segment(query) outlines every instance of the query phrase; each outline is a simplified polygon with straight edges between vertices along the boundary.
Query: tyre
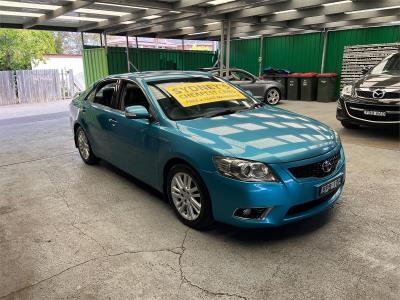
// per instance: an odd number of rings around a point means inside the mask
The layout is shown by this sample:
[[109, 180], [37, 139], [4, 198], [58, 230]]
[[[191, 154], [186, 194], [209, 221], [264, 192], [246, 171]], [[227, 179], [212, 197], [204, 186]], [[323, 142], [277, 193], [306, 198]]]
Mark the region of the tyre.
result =
[[210, 226], [213, 222], [212, 210], [211, 203], [208, 191], [200, 176], [190, 167], [184, 164], [177, 164], [172, 167], [168, 173], [166, 180], [166, 190], [167, 196], [176, 214], [181, 222], [190, 227], [197, 229], [204, 229]]
[[356, 129], [360, 127], [359, 125], [355, 124], [345, 120], [344, 120], [342, 121], [341, 122], [342, 126], [348, 129]]
[[267, 90], [265, 96], [265, 102], [270, 105], [274, 105], [278, 104], [281, 98], [281, 96], [280, 91], [276, 88], [271, 88]]
[[84, 130], [80, 127], [77, 128], [75, 135], [77, 148], [78, 148], [80, 156], [85, 163], [90, 165], [95, 164], [100, 160], [95, 156], [93, 152], [86, 134]]

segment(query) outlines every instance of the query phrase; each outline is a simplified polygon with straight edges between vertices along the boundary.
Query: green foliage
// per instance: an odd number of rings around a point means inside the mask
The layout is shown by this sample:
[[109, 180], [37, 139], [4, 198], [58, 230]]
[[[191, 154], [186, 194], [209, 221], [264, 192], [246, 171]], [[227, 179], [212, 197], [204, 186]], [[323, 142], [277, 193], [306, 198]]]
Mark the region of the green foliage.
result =
[[0, 70], [6, 70], [29, 69], [31, 68], [31, 62], [36, 61], [43, 61], [43, 54], [47, 54], [56, 53], [55, 41], [54, 36], [51, 32], [44, 31], [30, 30], [4, 29], [0, 29]]

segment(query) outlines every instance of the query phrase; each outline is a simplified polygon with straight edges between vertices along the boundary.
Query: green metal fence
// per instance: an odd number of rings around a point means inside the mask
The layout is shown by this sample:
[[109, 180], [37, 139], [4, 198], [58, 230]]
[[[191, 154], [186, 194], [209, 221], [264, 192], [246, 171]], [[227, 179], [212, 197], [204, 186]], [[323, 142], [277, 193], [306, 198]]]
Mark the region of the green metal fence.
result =
[[[214, 52], [206, 51], [189, 51], [157, 49], [135, 48], [129, 48], [129, 58], [131, 63], [140, 71], [165, 70], [195, 70], [199, 68], [208, 67], [212, 66], [216, 57]], [[100, 47], [85, 47], [83, 59], [84, 63], [85, 81], [87, 86], [100, 78], [108, 75], [128, 72], [128, 68], [126, 52], [126, 48], [118, 47], [98, 48]], [[133, 66], [130, 71], [134, 71]]]
[[107, 56], [105, 48], [93, 48], [91, 49], [85, 49], [83, 52], [83, 62], [85, 79], [85, 83], [87, 87], [91, 84], [99, 79], [108, 75], [109, 73], [107, 61]]
[[258, 76], [259, 68], [259, 63], [258, 59], [260, 54], [260, 39], [244, 39], [242, 40], [235, 40], [231, 41], [230, 63], [231, 67], [235, 67], [239, 68], [244, 69]]
[[321, 64], [323, 44], [323, 33], [312, 33], [310, 34], [292, 35], [286, 36], [268, 37], [263, 39], [263, 67], [269, 67], [287, 69], [293, 72], [319, 72]]
[[[157, 49], [135, 48], [129, 48], [129, 60], [138, 70], [143, 71], [172, 70], [195, 70], [199, 68], [210, 67], [213, 65], [214, 52], [202, 51], [191, 51], [171, 50]], [[128, 67], [126, 53], [126, 48], [111, 47], [107, 49], [108, 64], [109, 74], [115, 74], [128, 72]]]
[[[293, 72], [320, 72], [322, 59], [323, 45], [323, 33], [310, 33], [308, 34], [303, 34], [283, 36], [269, 37], [263, 39], [263, 51], [262, 68], [271, 67], [279, 69], [287, 69]], [[384, 27], [378, 27], [336, 31], [329, 31], [328, 35], [325, 65], [324, 72], [334, 72], [338, 74], [337, 88], [336, 91], [339, 92], [339, 88], [343, 53], [344, 47], [349, 45], [368, 44], [391, 43], [400, 41], [400, 26], [388, 26]], [[231, 42], [231, 54], [230, 65], [242, 68], [258, 76], [258, 63], [256, 62], [259, 55], [260, 38], [248, 40], [236, 40]]]
[[[262, 68], [268, 67], [288, 69], [293, 72], [319, 72], [321, 68], [323, 45], [323, 33], [311, 33], [285, 36], [269, 37], [263, 39]], [[216, 57], [215, 52], [135, 48], [129, 48], [130, 61], [141, 71], [154, 70], [195, 70], [199, 68], [212, 66]], [[344, 46], [361, 44], [390, 43], [400, 41], [400, 26], [381, 27], [336, 31], [329, 31], [328, 36], [325, 66], [325, 72], [334, 72], [339, 74], [338, 86], [339, 86]], [[126, 49], [110, 47], [108, 49], [87, 47], [84, 51], [84, 60], [85, 80], [87, 85], [100, 78], [109, 74], [124, 73], [128, 71], [126, 53]], [[244, 39], [231, 41], [230, 65], [236, 67], [244, 69], [258, 76], [259, 64], [258, 59], [260, 51], [260, 39]]]

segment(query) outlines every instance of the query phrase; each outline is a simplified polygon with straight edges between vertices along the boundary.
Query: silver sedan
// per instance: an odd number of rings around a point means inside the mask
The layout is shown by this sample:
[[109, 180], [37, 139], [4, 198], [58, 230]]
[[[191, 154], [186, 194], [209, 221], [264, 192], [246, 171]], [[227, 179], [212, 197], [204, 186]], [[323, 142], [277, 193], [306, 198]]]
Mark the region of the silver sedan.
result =
[[[262, 99], [267, 103], [271, 105], [277, 105], [281, 99], [285, 97], [285, 87], [280, 83], [276, 81], [272, 80], [262, 80], [258, 78], [250, 73], [241, 69], [233, 68], [229, 70], [229, 76], [226, 76], [226, 71], [224, 71], [224, 78], [246, 90], [250, 91], [255, 97]], [[219, 69], [215, 68], [204, 68], [199, 70], [212, 73], [215, 76], [219, 76]]]

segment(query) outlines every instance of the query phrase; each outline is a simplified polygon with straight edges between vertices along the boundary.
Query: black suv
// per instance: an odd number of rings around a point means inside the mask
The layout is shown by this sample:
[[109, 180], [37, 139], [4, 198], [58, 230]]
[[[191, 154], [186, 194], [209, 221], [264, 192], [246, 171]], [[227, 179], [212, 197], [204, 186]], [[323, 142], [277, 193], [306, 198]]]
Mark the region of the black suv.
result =
[[342, 124], [345, 128], [356, 128], [360, 125], [399, 127], [400, 123], [400, 52], [389, 56], [369, 70], [364, 70], [364, 76], [352, 84], [343, 87], [338, 103], [336, 117]]

